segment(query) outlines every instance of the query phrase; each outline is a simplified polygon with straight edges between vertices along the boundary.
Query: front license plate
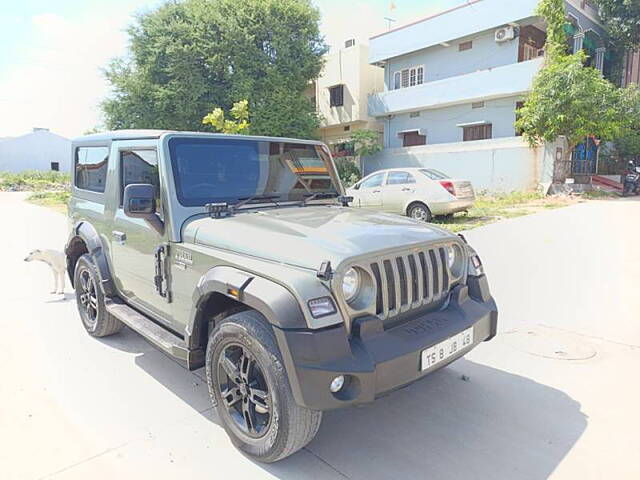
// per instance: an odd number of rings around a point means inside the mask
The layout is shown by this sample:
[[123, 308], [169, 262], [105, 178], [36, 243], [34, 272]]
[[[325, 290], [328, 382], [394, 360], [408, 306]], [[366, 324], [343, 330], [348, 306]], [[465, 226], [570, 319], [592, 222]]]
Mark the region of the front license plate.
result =
[[421, 364], [421, 370], [427, 369], [439, 363], [444, 361], [451, 356], [473, 344], [473, 326], [429, 348], [422, 351]]

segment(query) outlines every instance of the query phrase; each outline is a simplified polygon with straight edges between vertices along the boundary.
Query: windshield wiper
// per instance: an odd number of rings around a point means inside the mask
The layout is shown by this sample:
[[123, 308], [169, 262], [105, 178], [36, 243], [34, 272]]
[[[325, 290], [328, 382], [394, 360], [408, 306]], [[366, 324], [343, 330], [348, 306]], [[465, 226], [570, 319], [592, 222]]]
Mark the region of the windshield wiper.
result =
[[305, 196], [305, 197], [301, 202], [302, 206], [306, 205], [309, 201], [317, 199], [321, 199], [334, 198], [339, 196], [339, 194], [335, 192], [316, 192], [316, 193]]
[[270, 201], [279, 207], [279, 204], [274, 200], [282, 196], [279, 194], [263, 194], [259, 195], [253, 195], [253, 196], [238, 198], [239, 202], [231, 206], [232, 212], [243, 206], [252, 203], [256, 201], [265, 200]]

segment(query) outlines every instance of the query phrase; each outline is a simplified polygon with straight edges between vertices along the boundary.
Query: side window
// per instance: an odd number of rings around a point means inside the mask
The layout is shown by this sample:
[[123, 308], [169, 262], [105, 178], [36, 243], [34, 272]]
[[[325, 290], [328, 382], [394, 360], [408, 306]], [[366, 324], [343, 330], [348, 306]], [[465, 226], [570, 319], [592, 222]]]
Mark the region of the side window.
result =
[[416, 183], [415, 179], [412, 175], [407, 172], [403, 172], [397, 171], [399, 172], [390, 172], [387, 178], [386, 184], [388, 185], [409, 184]]
[[105, 187], [108, 165], [109, 147], [77, 147], [75, 154], [75, 186], [80, 189], [101, 193], [105, 192]]
[[160, 213], [160, 186], [157, 155], [155, 150], [132, 149], [130, 150], [121, 151], [120, 155], [121, 161], [121, 206], [124, 193], [124, 189], [127, 185], [134, 184], [153, 184], [156, 188], [156, 204]]
[[382, 173], [374, 175], [373, 176], [367, 179], [361, 184], [360, 188], [369, 188], [378, 187], [382, 185], [382, 182], [384, 178], [385, 173]]

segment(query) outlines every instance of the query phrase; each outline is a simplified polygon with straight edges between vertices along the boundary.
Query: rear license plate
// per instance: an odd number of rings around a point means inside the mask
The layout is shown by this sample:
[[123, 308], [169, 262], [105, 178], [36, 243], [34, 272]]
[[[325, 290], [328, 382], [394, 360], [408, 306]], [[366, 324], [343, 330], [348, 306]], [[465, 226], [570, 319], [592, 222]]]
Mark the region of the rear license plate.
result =
[[468, 347], [473, 344], [473, 326], [431, 347], [422, 351], [421, 358], [421, 370], [427, 369], [443, 361]]

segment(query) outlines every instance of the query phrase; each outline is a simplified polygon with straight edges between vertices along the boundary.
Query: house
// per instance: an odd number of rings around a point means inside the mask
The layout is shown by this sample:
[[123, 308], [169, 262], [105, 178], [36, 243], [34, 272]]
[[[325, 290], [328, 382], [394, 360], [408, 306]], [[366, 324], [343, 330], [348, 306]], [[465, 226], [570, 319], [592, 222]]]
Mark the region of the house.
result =
[[308, 96], [315, 105], [321, 120], [319, 132], [321, 140], [329, 146], [335, 156], [343, 156], [352, 154], [344, 145], [354, 131], [361, 129], [369, 129], [378, 131], [382, 137], [382, 125], [368, 115], [368, 96], [373, 93], [383, 91], [383, 69], [369, 64], [369, 50], [366, 45], [357, 43], [354, 39], [348, 39], [342, 47], [326, 55], [324, 67], [320, 77], [309, 87]]
[[[535, 13], [540, 0], [470, 0], [465, 4], [372, 37], [369, 44], [369, 62], [384, 69], [384, 91], [369, 96], [369, 115], [384, 124], [383, 151], [362, 163], [365, 175], [378, 169], [417, 166], [437, 168], [453, 176], [471, 180], [478, 190], [505, 191], [536, 188], [541, 185], [564, 182], [575, 162], [564, 162], [567, 145], [564, 139], [531, 149], [515, 129], [517, 110], [532, 86], [534, 77], [543, 66], [546, 37], [546, 21]], [[586, 50], [589, 64], [609, 76], [613, 73], [605, 46], [605, 34], [592, 3], [586, 0], [565, 0], [567, 12], [567, 46], [570, 51]], [[580, 168], [580, 176], [588, 175], [597, 163], [589, 150]]]
[[70, 140], [61, 136], [51, 133], [47, 128], [34, 128], [32, 132], [18, 137], [0, 139], [0, 172], [9, 172], [16, 173], [28, 170], [51, 171], [63, 171], [68, 172], [70, 168], [71, 146]]
[[[384, 68], [384, 91], [369, 97], [369, 114], [384, 123], [384, 147], [391, 148], [513, 137], [517, 135], [514, 125], [517, 107], [531, 87], [533, 78], [543, 64], [546, 29], [544, 20], [534, 13], [540, 0], [472, 0], [463, 5], [370, 38], [370, 63]], [[570, 50], [586, 49], [589, 64], [607, 73], [609, 66], [604, 40], [604, 31], [591, 2], [584, 0], [567, 0], [566, 5], [569, 18]]]

